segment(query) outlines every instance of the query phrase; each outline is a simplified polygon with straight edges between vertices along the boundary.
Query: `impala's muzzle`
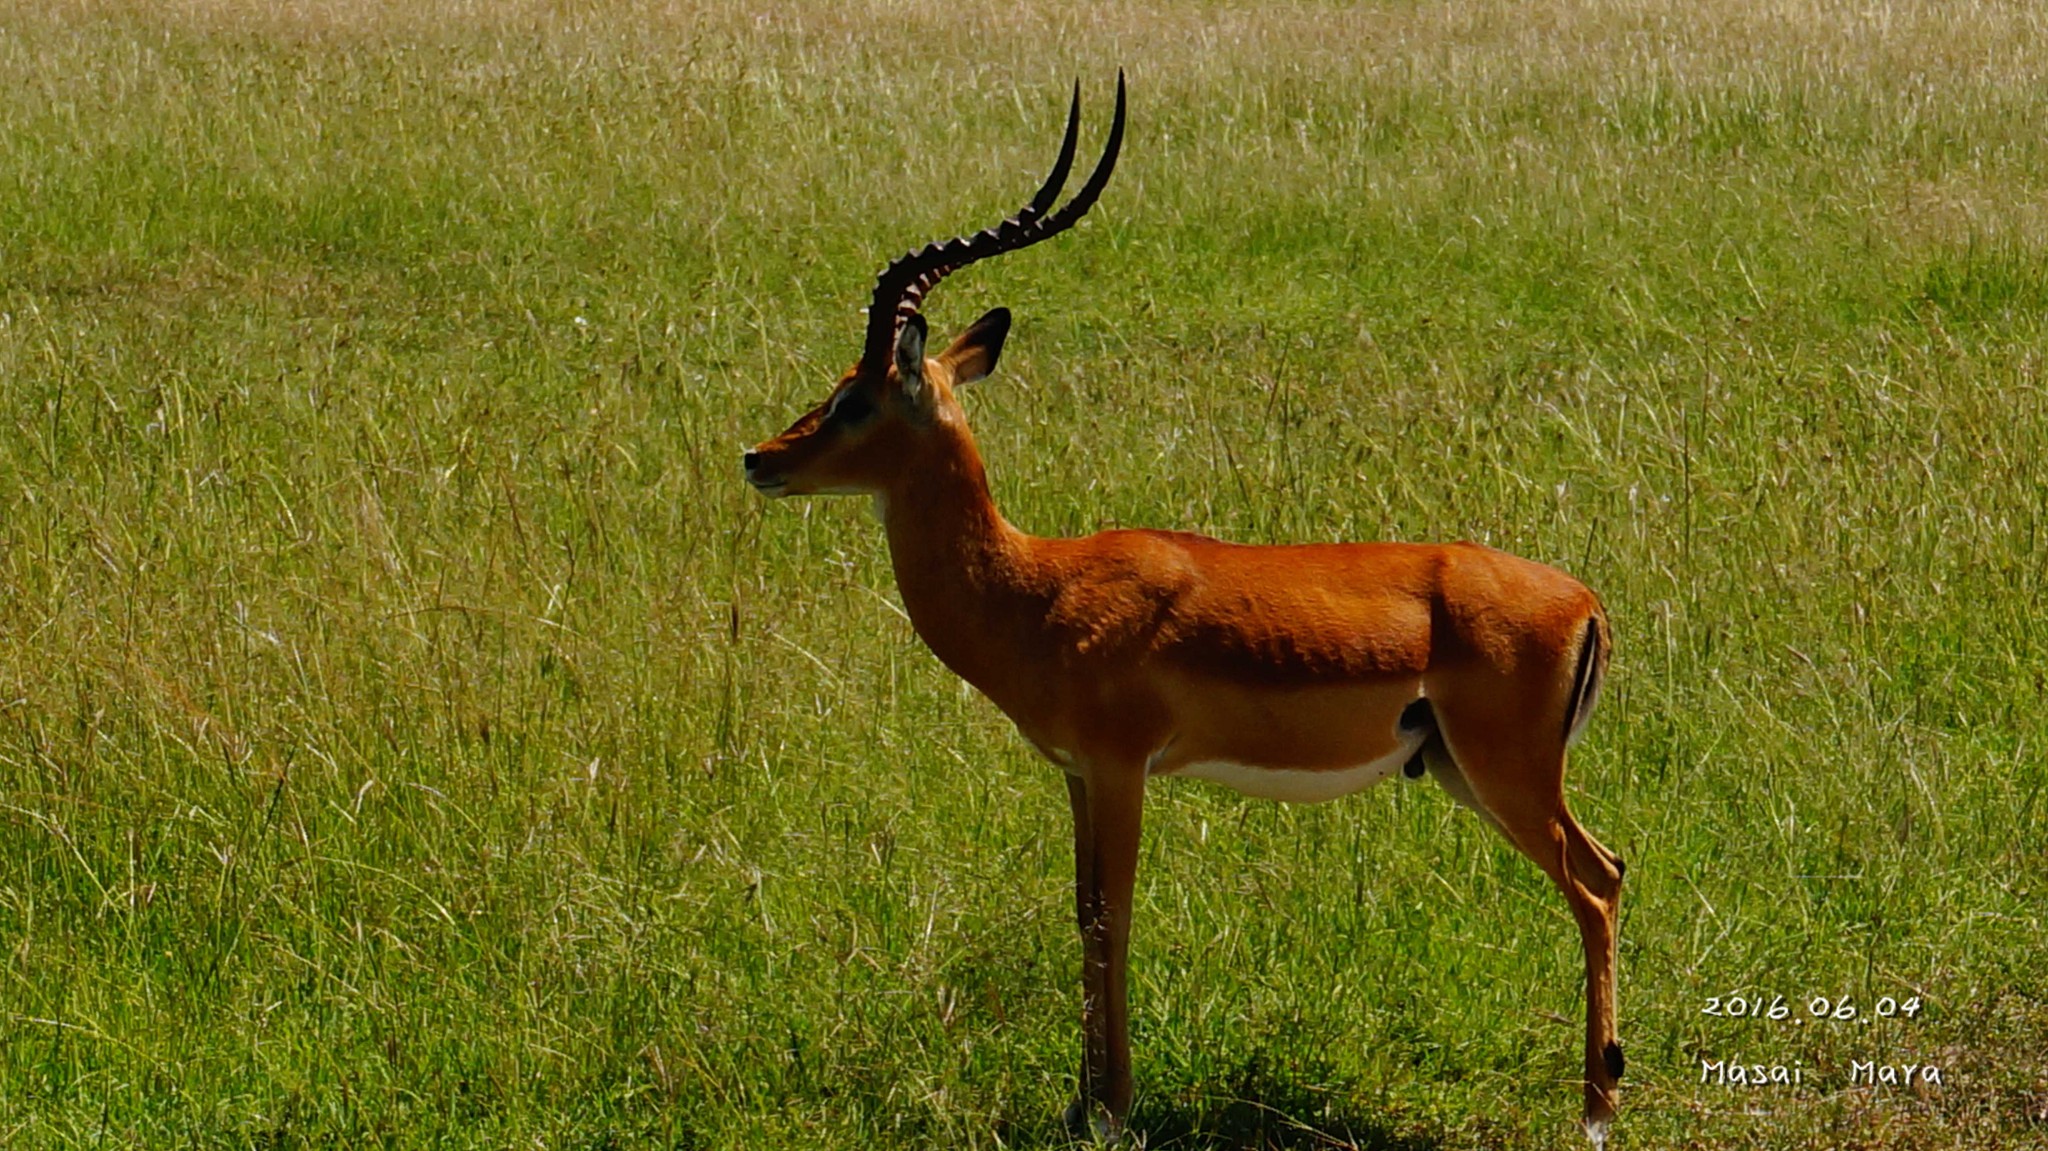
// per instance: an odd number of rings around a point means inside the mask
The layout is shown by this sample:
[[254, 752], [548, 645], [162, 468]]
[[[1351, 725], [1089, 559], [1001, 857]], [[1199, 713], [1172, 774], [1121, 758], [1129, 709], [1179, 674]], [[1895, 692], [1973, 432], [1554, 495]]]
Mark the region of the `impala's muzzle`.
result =
[[775, 498], [786, 494], [787, 482], [785, 477], [762, 467], [762, 455], [758, 450], [748, 450], [743, 457], [743, 465], [747, 482], [758, 492], [769, 498]]

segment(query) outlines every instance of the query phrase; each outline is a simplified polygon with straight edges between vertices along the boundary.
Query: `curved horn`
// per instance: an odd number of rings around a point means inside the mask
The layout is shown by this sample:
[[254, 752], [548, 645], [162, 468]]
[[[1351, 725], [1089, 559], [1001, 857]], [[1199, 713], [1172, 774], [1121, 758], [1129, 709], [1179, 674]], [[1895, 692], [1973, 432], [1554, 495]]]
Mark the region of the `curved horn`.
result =
[[881, 374], [890, 362], [893, 344], [906, 318], [918, 312], [923, 297], [947, 275], [970, 263], [1039, 243], [1073, 226], [1095, 204], [1114, 170], [1126, 124], [1125, 78], [1120, 68], [1113, 121], [1103, 155], [1083, 188], [1057, 212], [1045, 215], [1057, 199], [1072, 165], [1078, 133], [1080, 85], [1076, 83], [1064, 140], [1054, 168], [1029, 204], [997, 225], [969, 236], [933, 243], [897, 258], [878, 276], [869, 308], [861, 367], [864, 374]]
[[1053, 169], [1028, 206], [1019, 213], [1020, 219], [1027, 213], [1033, 216], [1040, 215], [1051, 208], [1070, 173], [1077, 143], [1080, 112], [1080, 83], [1076, 79], [1072, 91], [1069, 114], [1060, 151]]

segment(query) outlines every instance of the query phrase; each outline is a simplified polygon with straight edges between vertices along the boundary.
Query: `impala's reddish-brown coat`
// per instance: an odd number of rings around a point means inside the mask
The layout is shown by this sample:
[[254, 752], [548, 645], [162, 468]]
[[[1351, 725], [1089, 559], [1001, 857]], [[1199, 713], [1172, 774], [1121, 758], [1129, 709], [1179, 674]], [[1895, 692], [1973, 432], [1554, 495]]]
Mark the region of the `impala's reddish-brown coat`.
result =
[[911, 305], [950, 270], [1037, 241], [1073, 223], [1106, 182], [1124, 122], [1121, 80], [1116, 121], [1104, 159], [1075, 204], [1046, 216], [1073, 154], [1074, 117], [1054, 177], [1020, 216], [973, 238], [930, 247], [892, 264], [878, 283], [865, 352], [825, 402], [746, 456], [748, 479], [765, 494], [868, 493], [876, 496], [902, 601], [918, 634], [945, 665], [980, 690], [1067, 776], [1076, 840], [1076, 916], [1084, 941], [1084, 1060], [1074, 1120], [1118, 1132], [1132, 1103], [1124, 965], [1143, 796], [1148, 777], [1181, 773], [1220, 780], [1256, 796], [1328, 799], [1407, 767], [1425, 768], [1543, 869], [1568, 899], [1580, 927], [1587, 962], [1586, 1121], [1597, 1142], [1613, 1112], [1622, 1059], [1614, 1028], [1613, 953], [1622, 864], [1571, 818], [1562, 789], [1566, 749], [1594, 704], [1610, 644], [1599, 600], [1579, 582], [1552, 568], [1471, 543], [1241, 546], [1178, 531], [1120, 530], [1074, 539], [1037, 538], [1012, 527], [996, 508], [956, 389], [993, 371], [1010, 323], [1006, 310], [991, 311], [934, 358], [924, 356], [925, 322]]

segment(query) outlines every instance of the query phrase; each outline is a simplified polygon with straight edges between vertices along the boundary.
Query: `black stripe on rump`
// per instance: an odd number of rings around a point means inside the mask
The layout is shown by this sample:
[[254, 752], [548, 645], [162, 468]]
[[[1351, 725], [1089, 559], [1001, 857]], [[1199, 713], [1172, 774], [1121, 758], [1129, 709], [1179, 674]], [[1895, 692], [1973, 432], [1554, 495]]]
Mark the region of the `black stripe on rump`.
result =
[[1580, 721], [1589, 702], [1589, 696], [1597, 661], [1600, 640], [1597, 616], [1588, 618], [1577, 660], [1569, 705], [1565, 714], [1563, 736], [1568, 740]]

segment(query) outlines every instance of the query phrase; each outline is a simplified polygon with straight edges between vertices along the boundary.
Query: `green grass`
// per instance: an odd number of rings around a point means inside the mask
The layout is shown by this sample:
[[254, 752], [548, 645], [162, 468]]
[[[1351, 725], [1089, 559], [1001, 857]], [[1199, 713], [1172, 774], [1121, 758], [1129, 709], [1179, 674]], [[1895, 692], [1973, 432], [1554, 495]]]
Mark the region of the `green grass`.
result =
[[[878, 264], [911, 244], [992, 221], [1035, 187], [1077, 74], [1098, 132], [1116, 65], [1131, 69], [1132, 135], [1104, 203], [1075, 234], [949, 281], [927, 310], [942, 333], [1000, 302], [1019, 316], [1001, 371], [969, 401], [1008, 516], [1047, 535], [1117, 524], [1187, 527], [1241, 540], [1475, 538], [1569, 569], [1603, 594], [1617, 629], [1608, 693], [1570, 774], [1579, 817], [1630, 861], [1619, 969], [1629, 1073], [1615, 1148], [2048, 1146], [2048, 806], [2047, 549], [2048, 37], [2028, 4], [1592, 3], [1375, 7], [851, 8], [458, 6], [343, 0], [295, 15], [199, 0], [178, 6], [80, 4], [0, 12], [0, 1056], [0, 1141], [15, 1146], [1029, 1147], [1054, 1145], [1080, 1042], [1063, 788], [995, 713], [925, 654], [897, 610], [879, 533], [855, 500], [763, 504], [740, 483], [738, 450], [784, 426], [858, 352], [859, 308]], [[1575, 1147], [1581, 967], [1569, 914], [1533, 867], [1434, 788], [1392, 784], [1338, 804], [1290, 809], [1191, 784], [1152, 791], [1132, 958], [1139, 1115], [1154, 1147]], [[1806, 1025], [1703, 1017], [1709, 996], [1740, 994], [1921, 998], [1917, 1019]], [[1698, 1082], [1701, 1058], [1802, 1065], [1806, 1086], [1748, 1092]], [[1848, 1088], [1849, 1060], [1939, 1064], [1941, 1090]]]

